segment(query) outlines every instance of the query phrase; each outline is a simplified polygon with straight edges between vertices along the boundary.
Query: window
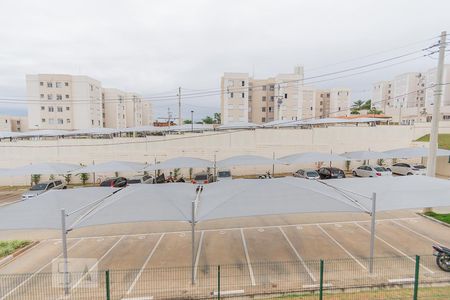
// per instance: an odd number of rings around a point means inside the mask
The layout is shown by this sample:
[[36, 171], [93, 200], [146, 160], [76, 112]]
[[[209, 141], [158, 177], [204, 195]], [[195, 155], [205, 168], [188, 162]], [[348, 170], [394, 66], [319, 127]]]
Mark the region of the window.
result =
[[330, 93], [327, 93], [327, 97], [330, 97]]
[[42, 123], [45, 123], [46, 121], [45, 117], [44, 119], [43, 117], [41, 120]]
[[341, 111], [341, 107], [338, 107], [338, 111]]
[[45, 106], [41, 106], [41, 110], [45, 110]]
[[288, 95], [286, 92], [284, 95], [285, 100], [286, 98], [287, 100]]
[[52, 87], [52, 82], [47, 82], [47, 87], [51, 87], [50, 88]]
[[49, 124], [54, 124], [55, 123], [53, 118], [50, 118], [49, 120]]
[[233, 98], [234, 97], [234, 93], [232, 91], [230, 94], [230, 98]]
[[274, 102], [272, 101], [274, 101], [274, 96], [270, 96], [270, 101]]
[[45, 95], [44, 94], [40, 94], [40, 98], [43, 99], [45, 98]]
[[62, 100], [62, 95], [61, 94], [57, 94], [56, 96], [56, 100]]
[[323, 103], [323, 101], [320, 101], [320, 105], [324, 104]]
[[266, 122], [266, 118], [264, 117], [263, 116], [261, 120], [264, 124]]
[[66, 111], [69, 111], [70, 109], [70, 107], [66, 107]]
[[269, 107], [269, 112], [272, 112], [272, 107]]
[[63, 112], [63, 107], [59, 107], [58, 105], [57, 110], [57, 112]]
[[262, 107], [262, 112], [266, 112], [266, 107]]
[[44, 86], [44, 82], [40, 82], [40, 86]]
[[62, 87], [62, 83], [60, 82], [55, 82], [55, 87], [57, 88], [61, 88]]
[[57, 119], [57, 124], [61, 125], [62, 123], [63, 125], [63, 119]]
[[262, 86], [262, 91], [266, 91], [266, 86], [264, 86], [266, 85]]
[[241, 93], [241, 97], [244, 98], [245, 98], [245, 93]]
[[69, 99], [69, 95], [67, 93], [65, 96], [66, 99]]
[[265, 102], [266, 100], [266, 96], [262, 96], [262, 101]]
[[241, 86], [245, 86], [245, 81], [241, 81]]
[[310, 107], [311, 112], [313, 109], [313, 107]]
[[18, 125], [22, 124], [21, 123], [20, 120], [17, 120], [16, 123]]
[[69, 83], [67, 82], [65, 82], [65, 86], [69, 86]]
[[269, 89], [270, 91], [274, 91], [274, 85], [270, 85]]
[[94, 125], [94, 120], [91, 120], [91, 124]]
[[48, 108], [49, 113], [50, 112], [54, 112], [54, 107], [50, 106]]
[[47, 97], [48, 100], [52, 100], [53, 99], [52, 94], [48, 94]]

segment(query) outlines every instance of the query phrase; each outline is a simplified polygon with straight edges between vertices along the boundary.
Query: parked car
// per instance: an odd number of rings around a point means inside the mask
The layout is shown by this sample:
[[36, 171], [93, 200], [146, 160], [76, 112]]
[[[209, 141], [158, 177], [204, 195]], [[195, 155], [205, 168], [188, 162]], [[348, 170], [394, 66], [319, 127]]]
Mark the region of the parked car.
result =
[[308, 179], [320, 179], [320, 176], [316, 170], [310, 169], [300, 169], [293, 173], [294, 178], [295, 177], [298, 177]]
[[101, 182], [100, 185], [102, 187], [123, 187], [127, 186], [127, 179], [123, 177], [111, 177], [113, 178], [108, 178]]
[[345, 178], [345, 174], [343, 170], [337, 168], [331, 167], [323, 167], [318, 170], [318, 173], [320, 177], [320, 179], [330, 179], [341, 178]]
[[422, 165], [418, 164], [402, 163], [397, 163], [386, 169], [392, 171], [392, 173], [402, 175], [426, 175], [426, 167]]
[[214, 176], [205, 172], [201, 172], [194, 175], [194, 179], [193, 177], [192, 182], [194, 184], [207, 184], [215, 181], [214, 178]]
[[136, 175], [127, 179], [127, 184], [149, 184], [154, 183], [154, 178], [150, 175]]
[[217, 173], [217, 179], [218, 181], [227, 180], [231, 180], [232, 178], [231, 171], [229, 170], [219, 170]]
[[391, 176], [392, 172], [389, 170], [381, 166], [377, 165], [363, 165], [353, 170], [352, 173], [354, 177], [372, 177], [387, 176]]
[[53, 180], [51, 181], [42, 182], [37, 184], [36, 184], [30, 188], [27, 192], [23, 193], [21, 198], [24, 200], [29, 199], [35, 197], [52, 189], [65, 189], [67, 188], [66, 184], [61, 181], [63, 180]]

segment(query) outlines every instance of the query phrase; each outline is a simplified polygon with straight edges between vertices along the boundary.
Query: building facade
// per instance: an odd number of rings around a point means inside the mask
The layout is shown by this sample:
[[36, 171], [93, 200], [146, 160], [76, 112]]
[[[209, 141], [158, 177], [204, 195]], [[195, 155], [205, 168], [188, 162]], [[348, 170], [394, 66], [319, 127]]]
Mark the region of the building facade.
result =
[[319, 90], [313, 87], [304, 85], [303, 80], [304, 76], [302, 67], [298, 66], [294, 68], [294, 72], [289, 74], [280, 74], [276, 76], [265, 79], [255, 79], [250, 77], [248, 73], [224, 73], [221, 79], [221, 86], [222, 90], [221, 99], [222, 124], [241, 122], [249, 122], [259, 124], [270, 122], [276, 120], [295, 120], [341, 116], [349, 115], [348, 106], [349, 108], [350, 90], [346, 89]]
[[[374, 84], [372, 91], [372, 100], [373, 106], [383, 111], [387, 115], [392, 117], [392, 121], [401, 124], [413, 124], [416, 122], [430, 122], [432, 116], [435, 90], [434, 86], [436, 79], [437, 69], [433, 68], [423, 73], [415, 72], [406, 73], [396, 76], [391, 81], [381, 81]], [[450, 85], [447, 84], [442, 87], [442, 97], [440, 111], [440, 120], [450, 120]], [[450, 65], [444, 65], [443, 83], [450, 83]]]
[[55, 74], [26, 75], [27, 93], [28, 119], [29, 129], [54, 129], [71, 130], [106, 127], [115, 128], [122, 128], [142, 125], [142, 98], [134, 93], [129, 93], [111, 88], [102, 88], [101, 82], [87, 76]]

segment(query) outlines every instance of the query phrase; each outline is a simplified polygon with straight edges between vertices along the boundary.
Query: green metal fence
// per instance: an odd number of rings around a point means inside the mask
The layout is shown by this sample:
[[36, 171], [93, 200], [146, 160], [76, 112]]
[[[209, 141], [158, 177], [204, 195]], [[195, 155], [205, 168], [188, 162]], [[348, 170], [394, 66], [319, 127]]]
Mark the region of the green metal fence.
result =
[[329, 260], [277, 262], [263, 262], [259, 263], [243, 261], [235, 264], [220, 265], [200, 265], [196, 268], [195, 285], [191, 285], [191, 267], [148, 267], [144, 269], [120, 270], [107, 270], [92, 272], [70, 273], [69, 295], [64, 295], [63, 274], [56, 273], [10, 274], [0, 274], [0, 300], [15, 299], [132, 299], [212, 299], [256, 297], [270, 299], [326, 299], [341, 300], [364, 299], [450, 299], [450, 273], [440, 270], [435, 263], [435, 256], [401, 257], [375, 258], [373, 274], [368, 271], [368, 259], [355, 257], [349, 259]]

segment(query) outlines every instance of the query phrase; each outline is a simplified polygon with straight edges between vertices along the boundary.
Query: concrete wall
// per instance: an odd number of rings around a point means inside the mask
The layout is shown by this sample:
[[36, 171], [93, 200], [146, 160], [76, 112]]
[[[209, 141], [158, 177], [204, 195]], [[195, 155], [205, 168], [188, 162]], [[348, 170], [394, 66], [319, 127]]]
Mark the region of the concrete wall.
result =
[[[38, 162], [60, 162], [90, 165], [94, 161], [98, 163], [114, 160], [135, 161], [152, 163], [156, 160], [160, 161], [179, 156], [191, 156], [213, 160], [215, 155], [218, 160], [236, 155], [252, 154], [270, 157], [274, 154], [278, 157], [300, 152], [313, 151], [340, 153], [347, 151], [367, 150], [382, 151], [415, 145], [412, 141], [430, 132], [428, 123], [414, 126], [379, 126], [375, 127], [361, 126], [349, 126], [307, 129], [265, 129], [238, 131], [216, 132], [206, 132], [202, 134], [190, 133], [162, 136], [151, 136], [139, 138], [85, 139], [71, 139], [0, 142], [0, 168], [10, 168]], [[249, 174], [271, 170], [271, 166], [243, 167], [231, 169], [234, 174]], [[30, 181], [26, 178], [0, 178], [0, 184], [26, 184]], [[291, 172], [301, 166], [276, 166], [276, 172]], [[440, 133], [450, 133], [450, 122], [442, 122]], [[450, 166], [443, 167], [439, 166], [437, 171], [443, 175], [450, 175]], [[344, 168], [344, 163], [335, 163], [339, 167]], [[353, 162], [351, 168], [362, 163]], [[314, 163], [307, 166], [314, 167]]]

